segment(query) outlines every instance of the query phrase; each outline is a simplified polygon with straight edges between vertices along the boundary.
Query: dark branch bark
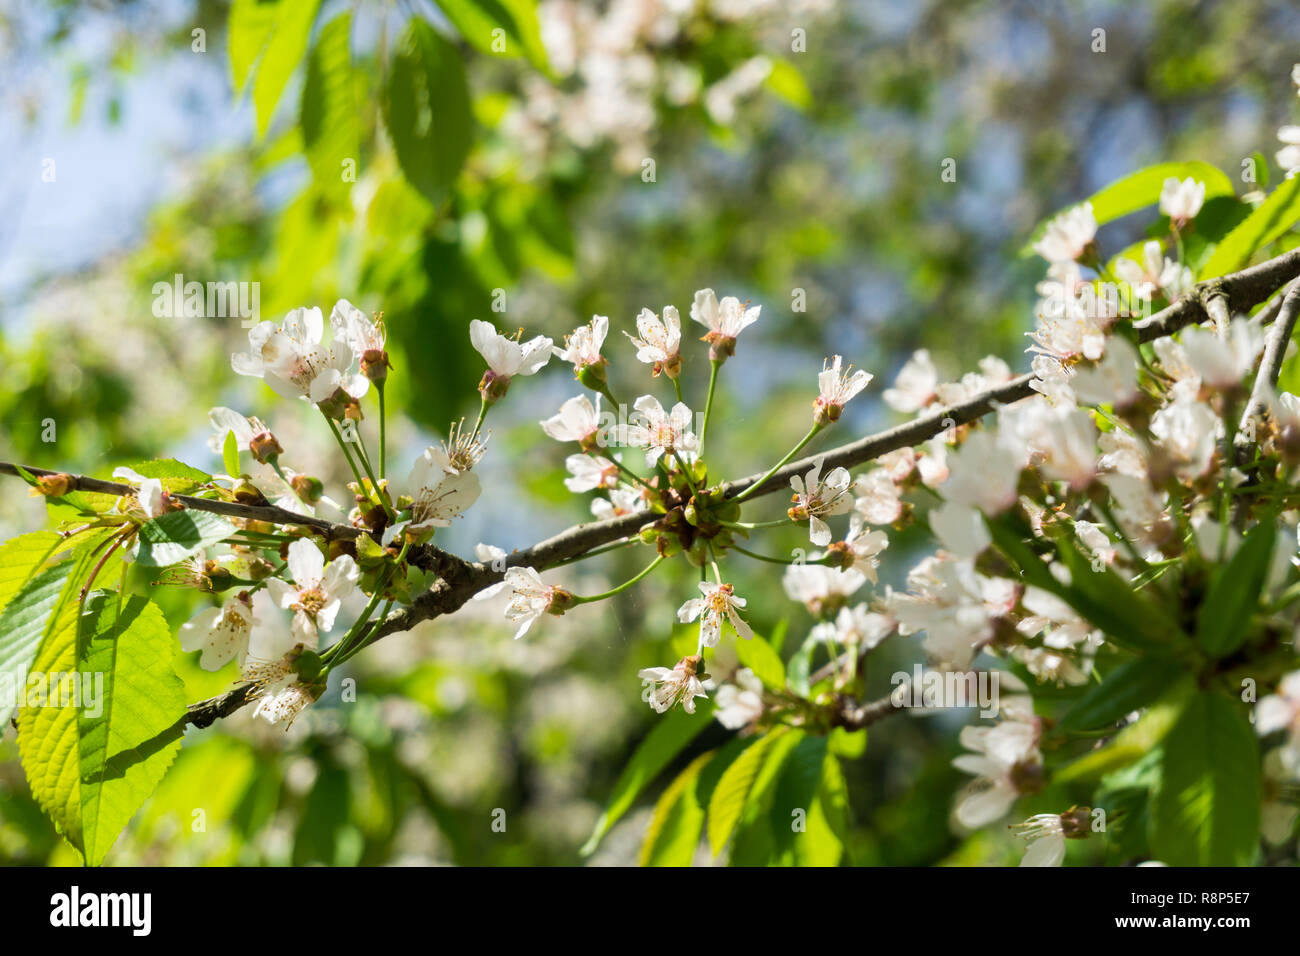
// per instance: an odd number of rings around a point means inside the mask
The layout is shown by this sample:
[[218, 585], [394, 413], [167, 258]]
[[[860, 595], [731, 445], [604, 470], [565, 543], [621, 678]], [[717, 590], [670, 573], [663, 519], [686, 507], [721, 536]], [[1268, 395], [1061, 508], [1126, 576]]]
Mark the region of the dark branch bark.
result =
[[[905, 423], [839, 447], [792, 462], [761, 482], [753, 497], [788, 489], [791, 476], [804, 473], [821, 458], [825, 468], [857, 466], [900, 448], [917, 445], [953, 427], [975, 421], [1000, 406], [1032, 396], [1033, 373], [1027, 373], [955, 405], [936, 409]], [[1133, 324], [1143, 344], [1214, 317], [1221, 309], [1246, 313], [1300, 275], [1300, 248], [1262, 264], [1197, 285], [1188, 295], [1152, 316]], [[404, 610], [391, 614], [378, 629], [376, 639], [409, 629], [425, 621], [455, 612], [479, 591], [502, 578], [503, 573], [481, 563], [469, 562], [436, 548], [425, 547], [413, 559], [418, 566], [437, 574], [441, 580]], [[506, 566], [531, 566], [541, 571], [633, 534], [659, 516], [648, 513], [636, 514], [575, 526], [529, 548], [509, 554]], [[278, 508], [250, 506], [175, 495], [186, 506], [232, 516], [310, 526], [331, 537], [354, 537], [364, 531], [349, 525], [302, 517]], [[188, 722], [203, 728], [252, 701], [252, 688], [245, 683], [216, 698], [194, 704], [189, 711]], [[846, 726], [863, 726], [896, 709], [886, 699], [845, 709]], [[130, 486], [73, 475], [78, 488], [118, 495], [134, 493]], [[760, 473], [723, 484], [727, 497], [734, 497], [763, 478]], [[18, 474], [14, 465], [0, 462], [0, 473]], [[46, 470], [28, 468], [33, 475], [54, 474]]]

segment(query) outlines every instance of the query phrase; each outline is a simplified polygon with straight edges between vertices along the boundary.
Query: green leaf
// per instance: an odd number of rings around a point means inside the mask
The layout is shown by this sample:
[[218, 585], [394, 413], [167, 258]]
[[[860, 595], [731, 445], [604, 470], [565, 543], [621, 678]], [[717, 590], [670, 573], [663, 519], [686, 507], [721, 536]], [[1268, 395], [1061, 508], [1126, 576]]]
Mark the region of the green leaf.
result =
[[1276, 533], [1276, 522], [1267, 517], [1248, 533], [1229, 561], [1217, 569], [1197, 613], [1197, 639], [1206, 652], [1215, 658], [1225, 657], [1240, 647], [1247, 636], [1270, 565]]
[[238, 440], [233, 429], [228, 431], [222, 448], [223, 463], [228, 475], [236, 479], [241, 473], [238, 445]]
[[544, 47], [540, 39], [540, 33], [534, 0], [437, 0], [438, 6], [466, 41], [479, 51], [490, 55], [512, 57], [523, 55], [542, 71], [547, 69]]
[[708, 809], [707, 831], [711, 852], [716, 857], [726, 845], [740, 820], [757, 777], [769, 753], [781, 739], [789, 733], [789, 728], [780, 727], [757, 739], [726, 769], [713, 792]]
[[304, 150], [316, 181], [326, 190], [345, 190], [351, 184], [343, 178], [346, 159], [359, 164], [360, 148], [359, 116], [350, 44], [351, 15], [345, 10], [322, 28], [309, 58], [301, 99], [300, 121]]
[[292, 74], [305, 53], [320, 0], [235, 0], [231, 7], [229, 19], [229, 40], [233, 86], [237, 93], [243, 89], [249, 77], [253, 75], [253, 100], [256, 111], [258, 138], [265, 135], [277, 104]]
[[[1181, 180], [1189, 177], [1206, 184], [1206, 200], [1219, 196], [1234, 196], [1234, 187], [1231, 179], [1215, 166], [1200, 161], [1163, 163], [1142, 169], [1103, 188], [1084, 201], [1091, 203], [1096, 222], [1101, 225], [1157, 203], [1164, 181], [1171, 177]], [[1033, 254], [1033, 246], [1043, 234], [1051, 217], [1035, 227], [1030, 239], [1020, 251], [1021, 256]]]
[[736, 645], [739, 659], [742, 665], [748, 667], [763, 684], [770, 689], [779, 691], [785, 689], [785, 667], [780, 657], [764, 639], [756, 635], [753, 639], [738, 641]]
[[234, 526], [227, 520], [211, 513], [185, 509], [164, 514], [141, 525], [138, 534], [137, 563], [145, 567], [163, 567], [182, 561], [206, 547], [213, 545], [234, 532]]
[[390, 65], [384, 100], [384, 118], [405, 178], [434, 205], [440, 204], [456, 180], [467, 156], [472, 139], [473, 121], [464, 67], [458, 50], [424, 21], [412, 19], [399, 52]]
[[812, 102], [812, 96], [799, 70], [786, 60], [774, 59], [771, 62], [771, 70], [765, 81], [766, 88], [774, 94], [801, 111], [808, 109]]
[[28, 670], [53, 622], [61, 619], [59, 612], [66, 605], [65, 588], [79, 562], [69, 559], [46, 569], [30, 580], [0, 614], [0, 723], [7, 721], [25, 693]]
[[632, 805], [638, 795], [664, 768], [678, 754], [697, 736], [711, 724], [712, 701], [697, 700], [696, 714], [690, 715], [679, 709], [674, 709], [657, 722], [654, 728], [638, 747], [616, 782], [610, 797], [587, 842], [579, 851], [582, 856], [589, 856], [594, 852], [605, 835]]
[[688, 866], [692, 861], [704, 826], [705, 812], [699, 796], [700, 775], [705, 766], [718, 755], [716, 751], [709, 751], [695, 759], [665, 790], [656, 806], [651, 823], [641, 847], [640, 862], [641, 866]]
[[164, 489], [174, 494], [188, 494], [211, 481], [211, 475], [174, 459], [156, 459], [128, 466], [142, 477], [159, 479]]
[[54, 565], [38, 570], [39, 565], [33, 565], [31, 573], [0, 613], [0, 725], [8, 720], [14, 709], [24, 698], [28, 671], [43, 645], [63, 631], [75, 627], [82, 582], [96, 560], [95, 547], [107, 537], [107, 531], [95, 531], [78, 536], [77, 543], [68, 556]]
[[[89, 865], [98, 865], [136, 811], [152, 793], [180, 749], [186, 705], [184, 686], [173, 667], [174, 642], [171, 630], [158, 607], [144, 597], [133, 596], [122, 602], [116, 593], [99, 592], [88, 600], [76, 641], [77, 671], [103, 677], [103, 697], [98, 708], [63, 708], [63, 722], [56, 720], [45, 730], [53, 739], [76, 735], [79, 766], [79, 824], [65, 820], [65, 833], [80, 828], [84, 857]], [[48, 743], [46, 751], [57, 761]]]
[[[4, 608], [21, 589], [26, 585], [54, 554], [64, 539], [53, 531], [38, 531], [19, 536], [8, 541], [0, 548], [0, 609]], [[0, 635], [0, 648], [4, 638]]]
[[1212, 256], [1202, 269], [1198, 278], [1203, 280], [1220, 276], [1237, 271], [1247, 264], [1251, 257], [1286, 233], [1300, 218], [1300, 177], [1283, 181], [1254, 212], [1220, 241]]
[[1069, 539], [1055, 541], [1057, 556], [1070, 572], [1071, 583], [1067, 585], [1058, 580], [1026, 541], [1030, 536], [1028, 525], [1011, 511], [995, 518], [985, 519], [997, 548], [1019, 566], [1025, 581], [1060, 598], [1085, 619], [1105, 632], [1116, 644], [1131, 649], [1158, 652], [1167, 648], [1180, 632], [1177, 625], [1163, 607], [1135, 590], [1107, 566], [1098, 573]]
[[1184, 668], [1179, 661], [1168, 658], [1152, 657], [1131, 660], [1114, 669], [1100, 684], [1094, 684], [1060, 721], [1057, 729], [1063, 732], [1092, 730], [1112, 725], [1128, 714], [1148, 705], [1161, 696], [1182, 673]]
[[772, 803], [770, 818], [775, 841], [775, 859], [783, 864], [836, 865], [843, 850], [827, 825], [818, 805], [818, 794], [823, 778], [823, 767], [828, 755], [828, 740], [824, 735], [801, 739], [785, 761]]
[[790, 660], [787, 675], [789, 686], [794, 693], [801, 697], [809, 696], [811, 689], [809, 684], [812, 668], [812, 658], [820, 642], [810, 635], [803, 643]]
[[1158, 701], [1146, 710], [1136, 722], [1125, 727], [1106, 745], [1085, 755], [1052, 775], [1053, 782], [1064, 783], [1079, 780], [1093, 780], [1130, 765], [1144, 757], [1164, 739], [1180, 718], [1194, 690], [1194, 682], [1189, 678], [1185, 678], [1176, 684]]
[[1171, 866], [1242, 866], [1252, 864], [1258, 852], [1261, 790], [1258, 743], [1249, 723], [1236, 702], [1216, 694], [1201, 691], [1192, 699], [1164, 742], [1161, 772], [1152, 804], [1151, 847], [1157, 858]]

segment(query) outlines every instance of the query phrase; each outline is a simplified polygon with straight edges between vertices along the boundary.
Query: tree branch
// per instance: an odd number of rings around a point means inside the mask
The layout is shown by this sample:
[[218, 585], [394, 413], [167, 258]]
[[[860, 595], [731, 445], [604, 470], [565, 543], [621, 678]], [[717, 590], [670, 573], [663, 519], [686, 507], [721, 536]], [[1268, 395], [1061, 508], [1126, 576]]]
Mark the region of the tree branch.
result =
[[[752, 497], [788, 489], [791, 476], [804, 473], [821, 458], [827, 468], [856, 466], [901, 448], [917, 445], [956, 426], [975, 421], [996, 408], [1032, 396], [1035, 375], [1028, 373], [974, 395], [964, 402], [930, 411], [912, 420], [839, 447], [792, 462], [765, 479], [762, 473], [724, 483], [724, 493], [731, 499], [761, 480]], [[1146, 343], [1228, 311], [1248, 312], [1300, 275], [1300, 247], [1261, 264], [1199, 284], [1189, 294], [1149, 318], [1133, 323], [1140, 342]], [[439, 575], [438, 583], [415, 599], [410, 607], [390, 615], [377, 630], [375, 639], [413, 628], [419, 623], [455, 612], [480, 590], [500, 580], [504, 573], [429, 546], [419, 549], [413, 562]], [[530, 566], [542, 571], [597, 547], [629, 536], [660, 516], [649, 512], [639, 512], [602, 521], [578, 525], [506, 557], [506, 567]], [[328, 536], [356, 537], [363, 529], [302, 516], [273, 507], [250, 506], [183, 496], [172, 496], [186, 506], [232, 516], [314, 527]], [[187, 721], [201, 728], [234, 712], [253, 699], [251, 685], [241, 684], [221, 696], [190, 706]], [[887, 699], [854, 707], [844, 718], [862, 727], [893, 709]], [[135, 493], [130, 486], [73, 475], [77, 488], [119, 495]], [[0, 473], [18, 474], [14, 465], [0, 462]], [[32, 474], [53, 474], [42, 469], [28, 468]]]

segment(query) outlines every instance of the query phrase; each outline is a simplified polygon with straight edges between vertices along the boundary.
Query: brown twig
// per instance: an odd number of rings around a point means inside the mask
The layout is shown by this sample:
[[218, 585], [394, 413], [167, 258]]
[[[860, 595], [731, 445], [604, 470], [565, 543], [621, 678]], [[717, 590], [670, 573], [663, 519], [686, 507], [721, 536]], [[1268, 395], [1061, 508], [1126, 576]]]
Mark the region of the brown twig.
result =
[[[723, 484], [725, 495], [732, 498], [761, 480], [762, 484], [751, 497], [788, 489], [790, 477], [808, 471], [820, 458], [825, 468], [858, 466], [897, 449], [917, 445], [954, 427], [974, 421], [999, 407], [1031, 396], [1035, 375], [1028, 373], [988, 389], [961, 403], [933, 410], [910, 421], [830, 450], [792, 462], [768, 477], [757, 474]], [[1246, 313], [1300, 275], [1300, 248], [1256, 266], [1199, 284], [1189, 294], [1149, 318], [1133, 323], [1140, 343], [1170, 335], [1191, 324], [1203, 322], [1224, 310]], [[425, 621], [457, 611], [477, 592], [503, 578], [504, 571], [432, 548], [424, 548], [414, 561], [441, 579], [404, 610], [390, 615], [376, 630], [373, 640], [412, 628]], [[530, 566], [541, 571], [579, 556], [592, 549], [629, 536], [659, 516], [645, 511], [576, 526], [506, 557], [505, 567]], [[274, 507], [250, 506], [183, 496], [172, 496], [186, 506], [232, 516], [310, 526], [328, 535], [356, 537], [363, 529], [303, 517]], [[201, 728], [238, 710], [253, 698], [251, 685], [241, 684], [221, 696], [190, 706], [188, 722]], [[130, 486], [73, 476], [78, 488], [118, 495], [135, 492]], [[887, 700], [857, 706], [848, 719], [869, 723], [884, 714]], [[0, 473], [18, 474], [14, 465], [0, 462]], [[53, 472], [29, 468], [30, 473], [41, 475]]]

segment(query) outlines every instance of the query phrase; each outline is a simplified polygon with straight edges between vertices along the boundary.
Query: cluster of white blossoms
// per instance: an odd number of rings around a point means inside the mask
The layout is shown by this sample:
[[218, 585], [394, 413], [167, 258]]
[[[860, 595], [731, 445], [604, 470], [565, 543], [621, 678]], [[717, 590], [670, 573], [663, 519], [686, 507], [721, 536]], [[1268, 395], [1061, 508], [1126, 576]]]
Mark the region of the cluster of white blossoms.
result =
[[[1285, 171], [1288, 179], [1300, 172], [1300, 126], [1287, 124], [1278, 129], [1278, 139], [1283, 143], [1283, 147], [1276, 154], [1276, 161]], [[1300, 62], [1293, 66], [1291, 77], [1293, 83], [1297, 88], [1297, 95], [1300, 95]]]
[[617, 0], [597, 6], [569, 0], [542, 0], [537, 9], [541, 38], [553, 73], [567, 80], [560, 86], [532, 73], [523, 79], [523, 99], [506, 114], [503, 129], [534, 166], [564, 141], [583, 149], [612, 145], [614, 166], [623, 172], [636, 171], [649, 152], [661, 102], [678, 108], [700, 103], [714, 122], [726, 126], [734, 121], [738, 103], [757, 92], [773, 71], [771, 58], [759, 54], [740, 61], [730, 71], [708, 84], [697, 63], [673, 52], [692, 41], [691, 24], [702, 17], [730, 21], [751, 21], [777, 14], [782, 25], [797, 7], [807, 19], [830, 10], [829, 0], [800, 0], [779, 4], [746, 0]]
[[[411, 547], [420, 545], [475, 503], [481, 490], [473, 469], [484, 453], [487, 436], [454, 423], [441, 446], [429, 446], [417, 457], [404, 484], [397, 487], [380, 475], [385, 467], [382, 437], [377, 470], [357, 429], [365, 417], [360, 403], [374, 387], [381, 397], [389, 366], [382, 320], [371, 318], [344, 299], [331, 311], [328, 334], [319, 308], [294, 309], [279, 323], [264, 320], [249, 331], [249, 351], [231, 356], [234, 372], [264, 379], [278, 395], [314, 404], [327, 422], [356, 480], [349, 484], [356, 503], [346, 510], [324, 495], [321, 480], [292, 470], [283, 460], [287, 453], [265, 422], [225, 407], [212, 408], [210, 449], [226, 457], [246, 451], [263, 470], [258, 474], [214, 475], [214, 483], [230, 500], [249, 505], [273, 504], [295, 514], [313, 516], [322, 503], [364, 533], [375, 533], [380, 542], [366, 560], [388, 570], [367, 585], [378, 593], [400, 585], [397, 569]], [[258, 699], [257, 715], [286, 726], [324, 691], [324, 664], [329, 667], [354, 653], [375, 602], [336, 644], [322, 653], [320, 636], [331, 631], [344, 603], [355, 593], [363, 577], [358, 550], [291, 533], [276, 532], [256, 521], [235, 518], [238, 538], [216, 559], [197, 558], [170, 576], [210, 591], [235, 591], [221, 607], [202, 609], [181, 629], [182, 648], [200, 652], [200, 666], [214, 671], [235, 660]], [[489, 363], [481, 388], [485, 408], [506, 392], [513, 378], [534, 373], [551, 358], [551, 341], [545, 338], [522, 344], [497, 334], [488, 323], [472, 323], [471, 341]], [[126, 506], [154, 518], [174, 507], [159, 480], [120, 470], [136, 491]], [[278, 570], [263, 554], [276, 549], [285, 562]]]

